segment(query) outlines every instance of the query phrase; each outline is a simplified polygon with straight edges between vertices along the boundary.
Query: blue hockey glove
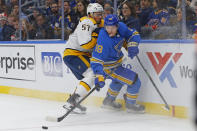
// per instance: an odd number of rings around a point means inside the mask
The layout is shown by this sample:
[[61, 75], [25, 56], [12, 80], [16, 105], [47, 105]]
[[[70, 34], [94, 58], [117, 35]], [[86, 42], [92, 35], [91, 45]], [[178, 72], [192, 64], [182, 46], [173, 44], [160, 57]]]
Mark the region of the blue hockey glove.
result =
[[96, 75], [95, 82], [95, 86], [98, 87], [97, 89], [99, 92], [100, 88], [103, 88], [105, 84], [104, 76], [102, 75]]
[[128, 55], [132, 60], [139, 52], [139, 50], [137, 46], [135, 47], [129, 47], [128, 50]]
[[137, 42], [129, 42], [127, 46], [128, 48], [128, 56], [132, 59], [139, 53], [138, 44]]

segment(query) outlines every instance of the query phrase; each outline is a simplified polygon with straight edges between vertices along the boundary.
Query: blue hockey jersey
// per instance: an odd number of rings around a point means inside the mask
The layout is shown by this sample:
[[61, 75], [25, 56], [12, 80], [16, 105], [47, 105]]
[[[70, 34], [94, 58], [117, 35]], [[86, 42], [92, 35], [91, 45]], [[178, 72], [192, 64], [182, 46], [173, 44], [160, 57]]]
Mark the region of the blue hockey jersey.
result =
[[104, 75], [103, 67], [107, 68], [111, 68], [115, 67], [121, 63], [122, 61], [123, 54], [121, 50], [121, 49], [125, 43], [129, 42], [133, 42], [139, 44], [140, 40], [140, 36], [138, 32], [134, 29], [129, 29], [124, 23], [120, 22], [119, 23], [118, 30], [116, 36], [112, 37], [109, 37], [109, 36], [105, 29], [103, 28], [100, 30], [99, 35], [97, 40], [97, 44], [94, 48], [92, 55], [91, 62], [91, 66], [95, 74], [99, 74]]

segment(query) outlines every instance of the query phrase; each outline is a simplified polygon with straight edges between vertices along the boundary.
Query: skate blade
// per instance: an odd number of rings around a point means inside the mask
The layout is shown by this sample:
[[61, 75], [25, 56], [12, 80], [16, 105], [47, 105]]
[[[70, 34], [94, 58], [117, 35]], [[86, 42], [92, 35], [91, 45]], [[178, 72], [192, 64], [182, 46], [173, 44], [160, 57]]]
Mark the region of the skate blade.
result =
[[[86, 112], [84, 111], [79, 110], [81, 109], [76, 108], [70, 113], [73, 114], [86, 114]], [[64, 105], [63, 108], [68, 111], [71, 109], [71, 106]]]

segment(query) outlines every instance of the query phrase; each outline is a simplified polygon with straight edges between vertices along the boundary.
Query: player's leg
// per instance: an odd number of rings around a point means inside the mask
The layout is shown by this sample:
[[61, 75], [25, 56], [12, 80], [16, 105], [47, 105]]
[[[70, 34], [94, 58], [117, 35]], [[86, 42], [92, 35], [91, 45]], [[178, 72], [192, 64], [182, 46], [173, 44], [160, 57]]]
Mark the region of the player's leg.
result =
[[[79, 101], [86, 95], [88, 94], [88, 93], [94, 85], [94, 74], [91, 68], [89, 68], [86, 70], [87, 71], [83, 73], [84, 78], [81, 80], [77, 86], [75, 91], [73, 95], [71, 95], [67, 102], [64, 106], [64, 108], [69, 109], [70, 109], [70, 105], [71, 106], [70, 104], [75, 105]], [[86, 109], [84, 106], [80, 105], [79, 104], [78, 109], [77, 107], [74, 111], [77, 113], [85, 113]]]
[[89, 57], [85, 56], [76, 56], [68, 55], [70, 56], [66, 56], [63, 58], [64, 62], [67, 66], [72, 72], [78, 80], [80, 80], [84, 78], [83, 74], [89, 67], [90, 60]]
[[141, 82], [139, 78], [137, 78], [137, 79], [132, 85], [128, 85], [127, 89], [127, 93], [125, 94], [124, 95], [124, 100], [125, 98], [127, 112], [138, 113], [144, 113], [145, 111], [145, 107], [142, 105], [136, 103], [137, 98], [138, 96], [139, 90], [141, 86]]
[[115, 109], [119, 109], [123, 106], [119, 103], [118, 103], [115, 101], [117, 96], [123, 85], [122, 83], [121, 85], [121, 83], [117, 81], [112, 79], [112, 81], [109, 88], [107, 92], [107, 94], [103, 102], [103, 103], [102, 107], [105, 108]]
[[[90, 65], [90, 62], [89, 57], [85, 56], [67, 56], [65, 57], [64, 58], [64, 62], [70, 69], [77, 79], [80, 80], [84, 79], [84, 72], [86, 72]], [[67, 101], [63, 107], [66, 109], [70, 109], [70, 107], [76, 105], [80, 99], [81, 98], [81, 94], [77, 92], [76, 92], [78, 88], [76, 88], [75, 92], [71, 95], [70, 96]], [[75, 108], [74, 112], [79, 113], [84, 113], [86, 111], [86, 107], [82, 106], [83, 105], [78, 105], [77, 108]]]
[[127, 87], [127, 92], [125, 96], [124, 96], [126, 104], [127, 111], [130, 112], [136, 112], [143, 113], [145, 109], [143, 105], [138, 105], [136, 102], [141, 84], [140, 79], [139, 79], [137, 74], [131, 70], [123, 67], [121, 66], [119, 66], [111, 76], [112, 78], [117, 80], [118, 81], [123, 84], [125, 84], [129, 87]]

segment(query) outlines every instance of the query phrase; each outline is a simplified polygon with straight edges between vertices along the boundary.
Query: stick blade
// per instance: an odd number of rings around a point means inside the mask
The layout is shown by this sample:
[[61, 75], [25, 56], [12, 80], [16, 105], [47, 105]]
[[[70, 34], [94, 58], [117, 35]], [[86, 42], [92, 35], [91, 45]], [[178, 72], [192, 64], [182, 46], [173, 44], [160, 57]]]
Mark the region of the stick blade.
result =
[[47, 116], [45, 119], [46, 121], [53, 122], [58, 122], [58, 118], [51, 116]]

